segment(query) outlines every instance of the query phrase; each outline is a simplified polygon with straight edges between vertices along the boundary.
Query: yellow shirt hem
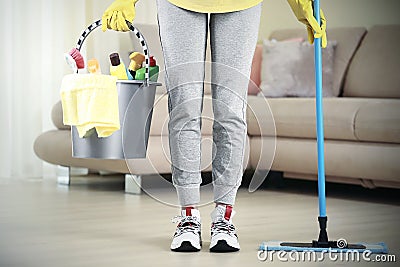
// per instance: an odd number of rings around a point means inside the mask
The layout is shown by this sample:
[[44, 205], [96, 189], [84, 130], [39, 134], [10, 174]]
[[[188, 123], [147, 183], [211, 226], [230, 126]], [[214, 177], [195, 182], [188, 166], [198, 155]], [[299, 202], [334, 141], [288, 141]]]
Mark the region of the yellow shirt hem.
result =
[[[235, 1], [235, 4], [217, 5], [212, 5], [210, 2], [207, 6], [207, 3], [198, 5], [200, 4], [191, 3], [191, 1], [179, 0], [168, 0], [168, 1], [176, 6], [180, 7], [184, 9], [196, 12], [203, 13], [222, 13], [233, 12], [247, 9], [252, 7], [255, 6], [263, 1], [264, 0], [241, 0]], [[206, 2], [208, 1], [203, 1]]]

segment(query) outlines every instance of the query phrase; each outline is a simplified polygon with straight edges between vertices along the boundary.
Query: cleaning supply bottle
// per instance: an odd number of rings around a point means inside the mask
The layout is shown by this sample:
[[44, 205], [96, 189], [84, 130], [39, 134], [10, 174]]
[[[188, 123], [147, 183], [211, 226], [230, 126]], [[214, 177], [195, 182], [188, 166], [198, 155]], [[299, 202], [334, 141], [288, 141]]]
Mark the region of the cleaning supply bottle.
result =
[[142, 54], [138, 52], [132, 52], [129, 57], [131, 61], [130, 60], [130, 64], [128, 68], [130, 73], [134, 78], [136, 74], [136, 71], [142, 67], [142, 63], [144, 62], [145, 58], [146, 57]]
[[111, 63], [110, 69], [110, 73], [112, 76], [116, 76], [119, 80], [128, 80], [128, 77], [126, 71], [125, 65], [121, 61], [118, 53], [113, 53], [109, 55]]
[[[150, 77], [150, 81], [157, 82], [158, 79], [159, 67], [160, 66], [156, 65], [156, 61], [153, 56], [150, 56], [150, 74], [149, 72]], [[145, 78], [145, 67], [141, 68], [136, 71], [135, 79], [138, 80], [144, 80]]]
[[94, 74], [101, 74], [101, 70], [100, 65], [97, 59], [93, 58], [93, 59], [88, 60], [87, 65], [88, 65], [88, 69], [89, 73]]
[[126, 69], [126, 73], [129, 81], [130, 80], [134, 80], [134, 77], [128, 69], [127, 67]]

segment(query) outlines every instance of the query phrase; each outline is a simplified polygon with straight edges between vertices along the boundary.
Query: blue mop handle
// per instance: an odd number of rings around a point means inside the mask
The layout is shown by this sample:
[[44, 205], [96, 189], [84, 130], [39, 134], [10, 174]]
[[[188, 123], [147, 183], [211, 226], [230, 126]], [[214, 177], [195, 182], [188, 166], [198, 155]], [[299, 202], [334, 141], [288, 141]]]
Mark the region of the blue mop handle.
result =
[[[321, 42], [321, 38], [315, 38], [314, 43], [314, 50], [315, 70], [316, 92], [316, 111], [317, 143], [318, 165], [318, 189], [319, 207], [319, 211], [320, 217], [326, 217], [326, 207], [325, 184], [324, 147], [324, 130], [323, 119], [322, 86], [322, 59]], [[320, 24], [320, 0], [314, 0], [314, 15], [318, 23]]]

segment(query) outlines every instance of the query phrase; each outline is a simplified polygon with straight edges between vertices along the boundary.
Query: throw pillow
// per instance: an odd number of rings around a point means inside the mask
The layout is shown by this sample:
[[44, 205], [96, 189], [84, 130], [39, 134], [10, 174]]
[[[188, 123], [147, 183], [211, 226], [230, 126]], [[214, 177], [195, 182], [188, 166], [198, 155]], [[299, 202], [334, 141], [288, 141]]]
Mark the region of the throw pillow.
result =
[[[281, 41], [283, 42], [264, 40], [263, 45], [263, 55], [262, 59], [261, 88], [264, 96], [269, 97], [311, 97], [315, 96], [314, 47], [307, 42]], [[336, 41], [330, 41], [327, 48], [323, 49], [323, 96], [328, 97], [332, 97], [336, 96], [333, 90], [333, 64], [336, 45]]]
[[248, 94], [251, 95], [257, 95], [260, 91], [259, 86], [260, 88], [261, 80], [261, 75], [262, 55], [262, 50], [263, 46], [259, 43], [256, 47], [253, 58], [252, 63], [250, 78], [249, 84], [248, 87]]

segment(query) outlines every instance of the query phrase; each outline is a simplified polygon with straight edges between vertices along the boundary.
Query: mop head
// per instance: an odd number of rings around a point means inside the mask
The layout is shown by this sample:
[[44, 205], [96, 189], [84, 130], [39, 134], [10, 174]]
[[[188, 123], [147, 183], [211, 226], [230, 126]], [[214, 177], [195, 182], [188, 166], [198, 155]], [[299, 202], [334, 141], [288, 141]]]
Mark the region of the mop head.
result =
[[388, 249], [385, 243], [382, 242], [378, 243], [364, 243], [364, 242], [353, 244], [344, 244], [342, 247], [338, 240], [338, 242], [333, 241], [332, 243], [337, 245], [326, 247], [319, 247], [313, 246], [313, 243], [288, 242], [276, 241], [267, 241], [269, 242], [264, 242], [260, 245], [259, 250], [266, 251], [310, 251], [321, 252], [325, 251], [338, 252], [354, 251], [363, 252], [368, 250], [372, 253], [377, 254], [388, 254]]

